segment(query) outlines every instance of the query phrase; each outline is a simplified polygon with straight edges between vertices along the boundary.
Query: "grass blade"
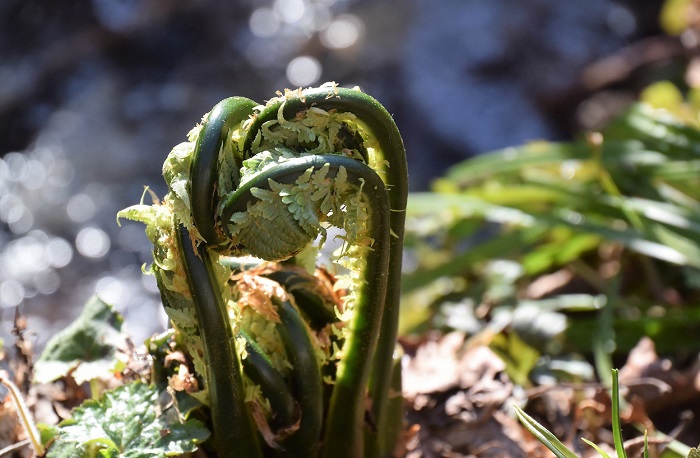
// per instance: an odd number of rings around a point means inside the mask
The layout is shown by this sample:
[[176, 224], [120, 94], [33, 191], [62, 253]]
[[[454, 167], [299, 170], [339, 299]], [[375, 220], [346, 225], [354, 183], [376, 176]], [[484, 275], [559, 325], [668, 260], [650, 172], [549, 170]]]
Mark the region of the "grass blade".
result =
[[593, 448], [600, 454], [602, 458], [613, 458], [603, 450], [597, 445], [590, 441], [584, 438], [581, 439], [587, 444]]
[[567, 208], [560, 207], [540, 212], [530, 212], [511, 207], [495, 205], [471, 196], [428, 193], [421, 193], [413, 196], [408, 208], [408, 217], [423, 216], [442, 211], [451, 211], [454, 218], [472, 218], [480, 216], [491, 222], [513, 225], [517, 227], [532, 227], [538, 225], [544, 228], [566, 227], [578, 233], [597, 235], [607, 240], [619, 243], [631, 250], [644, 255], [678, 265], [686, 265], [700, 268], [700, 259], [695, 259], [669, 246], [658, 242], [634, 229], [617, 230], [590, 217], [583, 217], [578, 213]]
[[616, 333], [614, 325], [614, 311], [618, 296], [617, 292], [619, 288], [619, 276], [614, 278], [609, 286], [609, 290], [607, 293], [607, 299], [602, 308], [598, 311], [596, 321], [596, 327], [592, 336], [592, 348], [596, 370], [600, 379], [606, 386], [610, 386], [612, 379], [610, 375], [613, 368], [612, 358], [616, 345]]
[[514, 406], [515, 411], [518, 418], [525, 427], [544, 445], [558, 458], [577, 458], [577, 456], [570, 450], [549, 431], [535, 420], [524, 412], [520, 407]]
[[620, 420], [620, 409], [619, 392], [618, 373], [618, 369], [613, 369], [612, 372], [613, 379], [612, 394], [612, 431], [614, 439], [614, 444], [618, 458], [627, 458], [626, 452], [624, 446], [624, 441], [622, 435], [622, 428]]

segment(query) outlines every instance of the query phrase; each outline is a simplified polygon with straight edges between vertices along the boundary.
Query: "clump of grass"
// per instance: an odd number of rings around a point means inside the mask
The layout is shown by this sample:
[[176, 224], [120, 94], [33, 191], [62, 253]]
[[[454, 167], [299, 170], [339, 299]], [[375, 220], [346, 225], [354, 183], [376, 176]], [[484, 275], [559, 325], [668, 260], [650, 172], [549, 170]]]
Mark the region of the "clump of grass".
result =
[[[402, 333], [420, 333], [430, 328], [456, 329], [484, 340], [504, 360], [509, 378], [526, 389], [545, 377], [561, 382], [599, 381], [609, 388], [618, 382], [614, 368], [644, 335], [652, 338], [659, 353], [683, 357], [700, 352], [700, 183], [700, 130], [666, 111], [638, 103], [600, 132], [592, 132], [570, 143], [537, 142], [484, 154], [455, 166], [435, 182], [432, 192], [411, 194], [407, 215], [407, 270], [403, 284]], [[558, 456], [573, 456], [554, 437], [519, 409], [518, 416]], [[617, 455], [622, 456], [618, 411], [613, 418]], [[685, 456], [690, 448], [674, 443], [675, 456]], [[678, 335], [684, 335], [683, 346], [678, 345]], [[557, 362], [567, 360], [565, 371]]]

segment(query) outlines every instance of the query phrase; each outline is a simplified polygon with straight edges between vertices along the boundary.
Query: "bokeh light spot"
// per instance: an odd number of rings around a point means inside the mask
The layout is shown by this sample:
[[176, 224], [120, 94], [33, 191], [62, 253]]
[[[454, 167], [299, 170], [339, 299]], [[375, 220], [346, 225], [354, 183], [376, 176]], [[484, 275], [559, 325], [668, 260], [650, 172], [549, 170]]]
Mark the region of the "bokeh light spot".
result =
[[304, 16], [306, 5], [303, 0], [276, 0], [273, 7], [273, 11], [281, 21], [289, 23], [294, 23], [300, 20]]
[[48, 242], [45, 248], [45, 256], [51, 266], [57, 268], [62, 268], [69, 264], [73, 256], [73, 249], [69, 242], [61, 238], [54, 238]]
[[46, 181], [47, 177], [46, 169], [42, 163], [35, 159], [31, 159], [26, 163], [26, 167], [27, 172], [22, 182], [23, 186], [28, 189], [33, 190], [39, 189], [43, 187]]
[[108, 253], [111, 244], [108, 235], [101, 229], [94, 227], [87, 227], [82, 229], [81, 229], [76, 238], [76, 248], [81, 255], [91, 258], [99, 258], [103, 257]]
[[23, 210], [21, 214], [18, 218], [11, 221], [8, 221], [8, 225], [11, 231], [15, 234], [24, 234], [31, 230], [34, 224], [34, 216], [27, 208], [22, 206]]
[[13, 194], [9, 194], [0, 198], [0, 219], [8, 223], [12, 223], [20, 219], [25, 210], [25, 206], [19, 197]]
[[320, 37], [322, 44], [328, 48], [335, 49], [340, 49], [347, 48], [354, 45], [358, 40], [363, 32], [364, 27], [362, 21], [355, 15], [346, 14], [339, 17], [332, 21], [328, 27], [321, 33]]
[[11, 279], [0, 283], [0, 306], [4, 308], [9, 308], [17, 306], [21, 303], [25, 296], [25, 288], [18, 280]]
[[25, 155], [17, 152], [12, 152], [7, 154], [4, 158], [4, 160], [7, 165], [9, 171], [8, 178], [12, 181], [18, 182], [22, 182], [26, 178], [27, 172], [27, 159]]
[[59, 288], [61, 283], [61, 279], [58, 273], [52, 269], [48, 269], [36, 273], [33, 277], [33, 287], [41, 294], [47, 295], [55, 293]]
[[125, 286], [121, 280], [111, 276], [107, 276], [98, 280], [95, 286], [95, 293], [103, 300], [108, 303], [113, 304], [119, 303], [125, 290]]
[[279, 29], [280, 24], [277, 15], [269, 8], [259, 8], [252, 13], [249, 20], [249, 26], [253, 34], [259, 37], [272, 37]]
[[66, 206], [66, 210], [68, 215], [71, 220], [77, 223], [85, 222], [93, 218], [96, 208], [93, 199], [88, 195], [83, 193], [79, 193], [70, 198]]
[[316, 59], [310, 56], [299, 56], [290, 61], [286, 71], [287, 77], [292, 86], [307, 86], [312, 84], [319, 80], [322, 70], [320, 62]]

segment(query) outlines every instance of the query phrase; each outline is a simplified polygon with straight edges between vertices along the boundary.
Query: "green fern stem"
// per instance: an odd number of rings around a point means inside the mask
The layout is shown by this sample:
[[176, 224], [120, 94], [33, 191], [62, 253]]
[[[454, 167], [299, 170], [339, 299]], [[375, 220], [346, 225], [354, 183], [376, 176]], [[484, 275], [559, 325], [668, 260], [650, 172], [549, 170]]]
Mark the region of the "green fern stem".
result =
[[179, 226], [177, 235], [179, 247], [182, 254], [189, 286], [195, 306], [201, 336], [205, 351], [204, 357], [208, 368], [207, 376], [213, 428], [216, 447], [220, 457], [262, 457], [258, 435], [249, 412], [245, 405], [241, 368], [225, 304], [223, 303], [205, 244], [200, 245], [198, 251], [194, 246], [188, 231], [184, 226]]
[[[390, 230], [392, 235], [389, 250], [390, 263], [386, 272], [388, 285], [380, 329], [380, 338], [373, 358], [369, 395], [372, 401], [372, 415], [377, 431], [368, 431], [368, 440], [375, 443], [368, 451], [374, 450], [379, 456], [391, 455], [393, 445], [386, 440], [388, 430], [395, 421], [389, 418], [390, 413], [402, 409], [389, 405], [402, 403], [400, 396], [389, 399], [392, 376], [392, 369], [398, 331], [401, 273], [405, 215], [408, 191], [408, 176], [405, 150], [400, 133], [390, 114], [376, 99], [357, 90], [337, 87], [323, 87], [303, 90], [298, 96], [267, 105], [256, 117], [245, 140], [244, 154], [249, 154], [257, 134], [265, 122], [276, 119], [281, 107], [285, 120], [293, 120], [311, 107], [317, 107], [327, 111], [345, 112], [355, 114], [357, 122], [377, 143], [378, 157], [369, 164], [378, 172], [385, 182], [390, 208]], [[401, 388], [400, 375], [394, 385]], [[371, 282], [373, 277], [366, 275]]]
[[271, 424], [276, 427], [286, 427], [294, 423], [296, 419], [296, 402], [280, 373], [274, 368], [269, 358], [253, 339], [244, 330], [239, 330], [238, 335], [244, 338], [247, 355], [246, 360], [243, 365], [243, 372], [255, 383], [261, 387], [262, 394], [268, 399], [271, 409], [275, 414]]
[[290, 357], [294, 370], [292, 374], [293, 389], [297, 397], [301, 413], [299, 430], [284, 443], [285, 448], [300, 457], [308, 457], [315, 456], [319, 447], [318, 441], [323, 424], [323, 385], [320, 369], [315, 358], [311, 341], [304, 322], [296, 308], [288, 301], [283, 301], [275, 300], [280, 316], [281, 324], [278, 328], [286, 350]]
[[252, 114], [256, 103], [249, 99], [241, 97], [232, 97], [219, 102], [211, 111], [202, 125], [202, 130], [199, 135], [195, 146], [190, 175], [191, 182], [189, 191], [193, 203], [192, 208], [192, 217], [195, 226], [204, 240], [210, 244], [215, 244], [221, 241], [221, 236], [216, 230], [216, 186], [219, 170], [219, 155], [227, 140], [231, 130], [237, 127]]

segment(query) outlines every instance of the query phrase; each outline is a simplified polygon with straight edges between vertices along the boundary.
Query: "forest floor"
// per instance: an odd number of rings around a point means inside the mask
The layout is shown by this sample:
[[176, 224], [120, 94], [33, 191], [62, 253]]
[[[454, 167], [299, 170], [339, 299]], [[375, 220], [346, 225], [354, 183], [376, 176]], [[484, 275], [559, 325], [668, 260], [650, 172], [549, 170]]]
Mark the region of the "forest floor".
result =
[[[403, 393], [406, 401], [406, 429], [396, 455], [410, 457], [478, 457], [489, 458], [554, 456], [515, 417], [513, 405], [519, 406], [558, 437], [581, 458], [600, 456], [580, 439], [586, 438], [614, 456], [611, 428], [611, 392], [601, 383], [580, 383], [541, 385], [513, 383], [506, 374], [504, 361], [478, 338], [467, 338], [460, 332], [443, 333], [433, 332], [419, 338], [401, 339], [405, 352]], [[673, 438], [692, 447], [700, 443], [700, 362], [678, 369], [672, 361], [658, 356], [651, 339], [643, 338], [629, 354], [619, 373], [622, 403], [621, 416], [626, 449], [630, 457], [642, 456], [644, 429], [648, 434], [651, 457], [661, 456]], [[23, 317], [17, 316], [15, 323], [15, 342], [2, 353], [2, 365], [12, 371], [16, 385], [24, 392], [31, 410], [39, 422], [54, 424], [70, 415], [70, 409], [89, 398], [89, 389], [66, 381], [37, 385], [31, 383], [34, 357]], [[0, 406], [0, 456], [24, 458], [32, 456], [10, 395], [6, 394]], [[127, 370], [144, 374], [150, 370], [138, 356], [139, 350], [133, 346]], [[13, 445], [20, 444], [17, 449], [4, 449]]]
[[[504, 373], [505, 363], [487, 347], [457, 333], [427, 337], [411, 344], [411, 356], [404, 373], [404, 393], [407, 403], [410, 432], [407, 443], [407, 457], [549, 457], [553, 456], [515, 417], [512, 406], [516, 404], [552, 432], [570, 449], [582, 457], [601, 456], [580, 439], [586, 438], [615, 456], [611, 429], [612, 407], [610, 389], [599, 383], [516, 386]], [[652, 340], [644, 337], [629, 354], [619, 373], [622, 403], [621, 416], [626, 449], [630, 457], [642, 456], [644, 429], [649, 436], [650, 457], [660, 456], [673, 438], [690, 446], [696, 446], [700, 441], [700, 364], [696, 363], [682, 370], [675, 367], [672, 361], [658, 356]]]

